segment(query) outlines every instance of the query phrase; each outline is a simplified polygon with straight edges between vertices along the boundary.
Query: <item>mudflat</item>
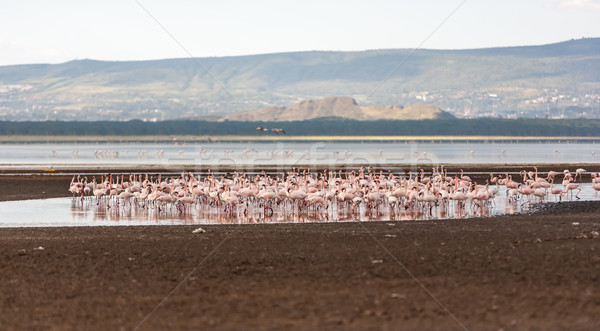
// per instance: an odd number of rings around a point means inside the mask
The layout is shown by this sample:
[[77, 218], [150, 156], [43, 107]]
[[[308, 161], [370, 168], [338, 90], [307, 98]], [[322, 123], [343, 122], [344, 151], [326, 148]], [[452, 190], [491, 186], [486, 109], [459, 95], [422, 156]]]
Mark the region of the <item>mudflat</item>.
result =
[[564, 212], [550, 214], [462, 220], [364, 223], [204, 226], [205, 233], [192, 233], [197, 227], [182, 226], [132, 227], [26, 228], [0, 229], [2, 241], [0, 284], [2, 295], [0, 325], [1, 329], [132, 329], [199, 328], [236, 329], [247, 327], [262, 329], [289, 327], [304, 328], [466, 329], [593, 329], [599, 326], [600, 300], [598, 285], [600, 274], [600, 219], [595, 212]]

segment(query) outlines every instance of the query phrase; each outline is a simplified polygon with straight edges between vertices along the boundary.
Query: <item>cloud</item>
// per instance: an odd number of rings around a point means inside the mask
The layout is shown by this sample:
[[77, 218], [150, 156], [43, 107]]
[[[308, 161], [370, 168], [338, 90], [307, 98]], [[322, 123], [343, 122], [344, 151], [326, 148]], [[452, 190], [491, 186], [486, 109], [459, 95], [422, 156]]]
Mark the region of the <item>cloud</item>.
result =
[[565, 0], [561, 2], [562, 6], [570, 9], [587, 10], [600, 10], [600, 0]]

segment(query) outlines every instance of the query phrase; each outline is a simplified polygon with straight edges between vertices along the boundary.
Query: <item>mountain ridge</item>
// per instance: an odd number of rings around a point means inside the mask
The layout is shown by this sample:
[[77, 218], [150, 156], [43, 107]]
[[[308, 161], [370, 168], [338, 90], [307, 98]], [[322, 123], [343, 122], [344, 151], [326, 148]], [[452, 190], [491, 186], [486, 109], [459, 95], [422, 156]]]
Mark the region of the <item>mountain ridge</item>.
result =
[[0, 66], [0, 120], [127, 120], [131, 119], [162, 120], [201, 116], [222, 116], [240, 111], [269, 107], [287, 107], [302, 100], [323, 98], [334, 95], [350, 96], [362, 105], [393, 104], [408, 106], [415, 104], [431, 104], [450, 112], [457, 117], [576, 117], [581, 116], [600, 117], [600, 38], [589, 38], [544, 45], [458, 50], [392, 49], [344, 52], [332, 51], [313, 51], [261, 54], [241, 56], [128, 61], [75, 60], [60, 64], [41, 64]]

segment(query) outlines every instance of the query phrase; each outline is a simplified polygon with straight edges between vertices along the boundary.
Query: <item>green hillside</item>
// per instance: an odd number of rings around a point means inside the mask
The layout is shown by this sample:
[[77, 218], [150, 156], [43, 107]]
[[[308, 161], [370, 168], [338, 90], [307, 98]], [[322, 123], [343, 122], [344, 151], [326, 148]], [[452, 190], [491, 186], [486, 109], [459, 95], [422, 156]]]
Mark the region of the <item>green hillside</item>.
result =
[[[37, 64], [0, 67], [0, 120], [125, 120], [132, 119], [161, 120], [226, 114], [272, 106], [288, 106], [299, 101], [337, 95], [352, 97], [362, 106], [374, 104], [393, 105], [432, 104], [459, 117], [495, 116], [514, 117], [600, 117], [600, 38], [567, 41], [551, 45], [463, 50], [417, 50], [411, 55], [412, 49], [373, 50], [358, 52], [300, 52], [231, 57], [119, 62], [80, 60], [59, 64]], [[374, 89], [387, 77], [380, 88]]]

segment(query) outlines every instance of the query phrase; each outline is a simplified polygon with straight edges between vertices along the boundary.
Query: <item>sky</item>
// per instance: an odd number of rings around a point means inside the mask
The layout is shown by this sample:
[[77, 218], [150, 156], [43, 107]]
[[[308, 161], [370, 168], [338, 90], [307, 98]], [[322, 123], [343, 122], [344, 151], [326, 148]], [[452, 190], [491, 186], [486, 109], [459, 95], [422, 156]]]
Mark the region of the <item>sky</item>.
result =
[[313, 50], [356, 50], [402, 48], [455, 49], [546, 44], [585, 37], [600, 37], [600, 0], [508, 0], [504, 1], [480, 0], [387, 0], [356, 1], [352, 0], [256, 1], [229, 0], [209, 1], [175, 0], [171, 1], [137, 0], [76, 1], [66, 0], [43, 1], [4, 1], [0, 11], [0, 65], [35, 63], [61, 63], [76, 59], [119, 60], [141, 60], [171, 58], [227, 56]]

